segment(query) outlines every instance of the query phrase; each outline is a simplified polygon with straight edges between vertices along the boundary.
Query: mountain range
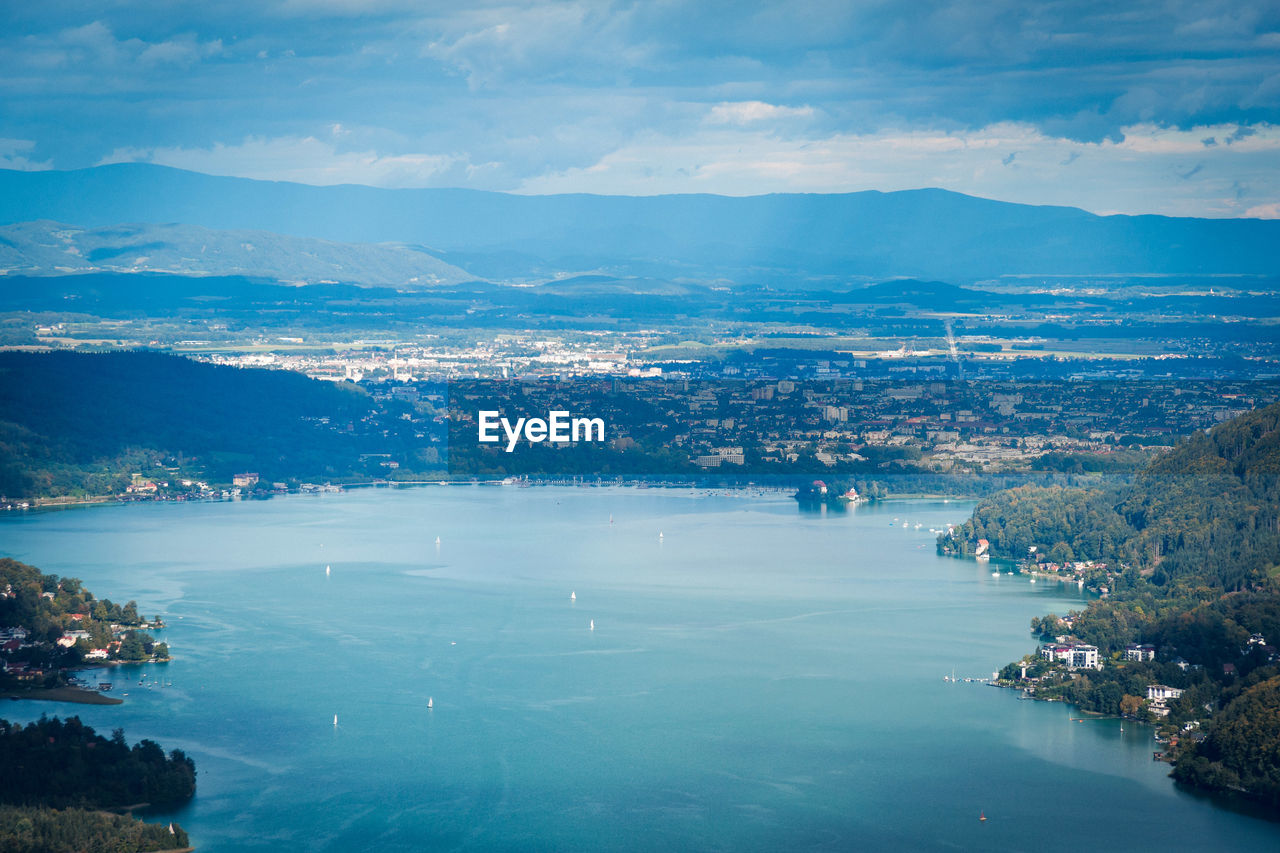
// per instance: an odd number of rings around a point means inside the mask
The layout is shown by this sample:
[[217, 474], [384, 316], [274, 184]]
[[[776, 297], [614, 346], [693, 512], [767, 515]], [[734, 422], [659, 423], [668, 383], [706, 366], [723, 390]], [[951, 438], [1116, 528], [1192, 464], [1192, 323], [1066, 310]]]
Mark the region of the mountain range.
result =
[[405, 289], [420, 289], [469, 281], [475, 277], [415, 247], [384, 244], [353, 244], [260, 231], [233, 230], [227, 231], [182, 224], [155, 225], [126, 224], [86, 228], [45, 220], [0, 226], [0, 271], [6, 275], [59, 275], [98, 272], [156, 272], [195, 275], [242, 275], [300, 284], [348, 282]]
[[[460, 189], [383, 189], [353, 185], [317, 186], [213, 176], [146, 164], [116, 164], [75, 171], [0, 171], [0, 225], [50, 220], [87, 230], [172, 223], [230, 232], [252, 231], [349, 244], [404, 244], [396, 251], [434, 257], [475, 277], [496, 280], [543, 280], [584, 273], [818, 287], [834, 281], [907, 276], [964, 283], [1004, 276], [1079, 276], [1227, 274], [1269, 276], [1280, 272], [1280, 221], [1097, 215], [1075, 208], [1023, 205], [977, 198], [938, 189], [836, 194], [785, 194], [742, 197], [703, 195], [626, 196], [580, 195], [529, 196]], [[173, 256], [193, 260], [194, 235], [177, 230], [166, 233], [178, 243]], [[165, 243], [160, 237], [134, 235], [97, 249], [125, 248], [128, 239]], [[312, 243], [297, 250], [323, 255]], [[23, 260], [10, 254], [6, 267]]]

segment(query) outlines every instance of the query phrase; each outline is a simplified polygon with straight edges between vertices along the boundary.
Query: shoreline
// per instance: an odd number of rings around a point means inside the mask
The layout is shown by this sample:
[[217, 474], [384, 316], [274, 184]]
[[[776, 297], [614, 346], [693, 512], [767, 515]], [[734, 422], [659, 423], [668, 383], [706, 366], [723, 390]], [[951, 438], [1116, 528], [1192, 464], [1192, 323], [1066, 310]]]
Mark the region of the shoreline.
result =
[[123, 705], [123, 699], [107, 696], [97, 691], [65, 686], [52, 688], [34, 688], [30, 690], [0, 692], [0, 699], [62, 702], [89, 705]]
[[[139, 503], [229, 502], [308, 494], [312, 492], [304, 489], [291, 489], [230, 497], [215, 494], [174, 497], [112, 494], [80, 496], [39, 496], [13, 500], [9, 506], [0, 508], [22, 511]], [[768, 482], [703, 480], [692, 474], [690, 480], [634, 478], [584, 480], [551, 478], [522, 480], [518, 486], [571, 487], [595, 488], [614, 486], [655, 488], [776, 491], [782, 493], [794, 493], [794, 484], [782, 485]], [[506, 478], [476, 479], [450, 479], [446, 474], [442, 479], [420, 480], [381, 480], [333, 483], [332, 491], [363, 490], [381, 488], [414, 488], [430, 486], [498, 486], [517, 485]], [[951, 492], [908, 492], [875, 499], [867, 502], [883, 502], [901, 500], [929, 500], [962, 501], [980, 500], [982, 496]], [[802, 479], [811, 475], [770, 475], [780, 477], [798, 476]]]

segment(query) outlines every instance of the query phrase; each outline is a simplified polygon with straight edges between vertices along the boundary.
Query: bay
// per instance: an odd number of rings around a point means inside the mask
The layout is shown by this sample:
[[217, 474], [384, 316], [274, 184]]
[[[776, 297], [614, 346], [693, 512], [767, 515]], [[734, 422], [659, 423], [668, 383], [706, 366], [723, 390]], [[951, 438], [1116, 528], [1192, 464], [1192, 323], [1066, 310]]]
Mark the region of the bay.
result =
[[113, 682], [120, 707], [8, 702], [0, 715], [11, 720], [75, 714], [105, 733], [115, 727], [191, 753], [199, 770], [197, 798], [174, 814], [201, 851], [778, 849], [1059, 850], [1159, 845], [1274, 850], [1280, 827], [1177, 789], [1157, 762], [1149, 727], [1098, 719], [974, 683], [948, 684], [942, 676], [983, 677], [1034, 647], [1029, 618], [1084, 606], [1076, 588], [992, 573], [992, 566], [937, 557], [929, 529], [965, 519], [973, 506], [967, 502], [889, 501], [838, 513], [805, 514], [785, 495], [626, 488], [515, 488], [450, 486], [293, 496], [268, 501], [114, 506], [0, 518], [0, 552], [61, 575], [80, 577], [93, 592], [165, 616], [173, 663], [99, 670], [86, 677]]

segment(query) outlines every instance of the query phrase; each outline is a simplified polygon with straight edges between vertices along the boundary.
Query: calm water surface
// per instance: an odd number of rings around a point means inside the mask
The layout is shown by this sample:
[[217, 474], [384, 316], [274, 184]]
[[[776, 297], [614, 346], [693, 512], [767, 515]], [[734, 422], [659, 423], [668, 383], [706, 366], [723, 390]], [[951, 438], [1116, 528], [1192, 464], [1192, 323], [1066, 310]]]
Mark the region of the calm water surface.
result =
[[842, 515], [802, 515], [790, 498], [666, 490], [435, 487], [200, 505], [141, 504], [0, 518], [0, 552], [84, 582], [94, 593], [165, 615], [174, 663], [105, 671], [127, 703], [111, 708], [11, 701], [0, 712], [11, 721], [72, 712], [105, 733], [116, 727], [192, 754], [199, 770], [198, 796], [176, 816], [202, 851], [753, 849], [1058, 850], [1145, 848], [1275, 850], [1280, 826], [1220, 808], [1173, 787], [1165, 765], [1152, 763], [1151, 729], [1107, 720], [1073, 723], [1067, 707], [1018, 700], [1014, 692], [942, 681], [942, 675], [983, 676], [1034, 646], [1026, 627], [1031, 616], [1083, 606], [1075, 588], [991, 574], [991, 567], [936, 557], [928, 528], [965, 519], [970, 503], [889, 502]]

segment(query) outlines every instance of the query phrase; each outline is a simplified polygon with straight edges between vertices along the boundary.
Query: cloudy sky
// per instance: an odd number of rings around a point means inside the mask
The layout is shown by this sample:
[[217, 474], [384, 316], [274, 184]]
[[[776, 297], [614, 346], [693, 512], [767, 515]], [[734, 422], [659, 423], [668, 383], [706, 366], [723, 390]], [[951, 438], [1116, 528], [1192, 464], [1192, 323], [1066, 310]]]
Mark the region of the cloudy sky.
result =
[[1073, 205], [1100, 212], [1280, 218], [1280, 0], [1037, 2], [1033, 0], [789, 0], [785, 2], [429, 2], [406, 0], [230, 0], [206, 3], [59, 0], [55, 3], [5, 2], [0, 9], [0, 169], [69, 169], [123, 161], [154, 162], [215, 174], [327, 184], [348, 182], [387, 186], [459, 186], [527, 193], [830, 192], [935, 186], [1003, 200]]

